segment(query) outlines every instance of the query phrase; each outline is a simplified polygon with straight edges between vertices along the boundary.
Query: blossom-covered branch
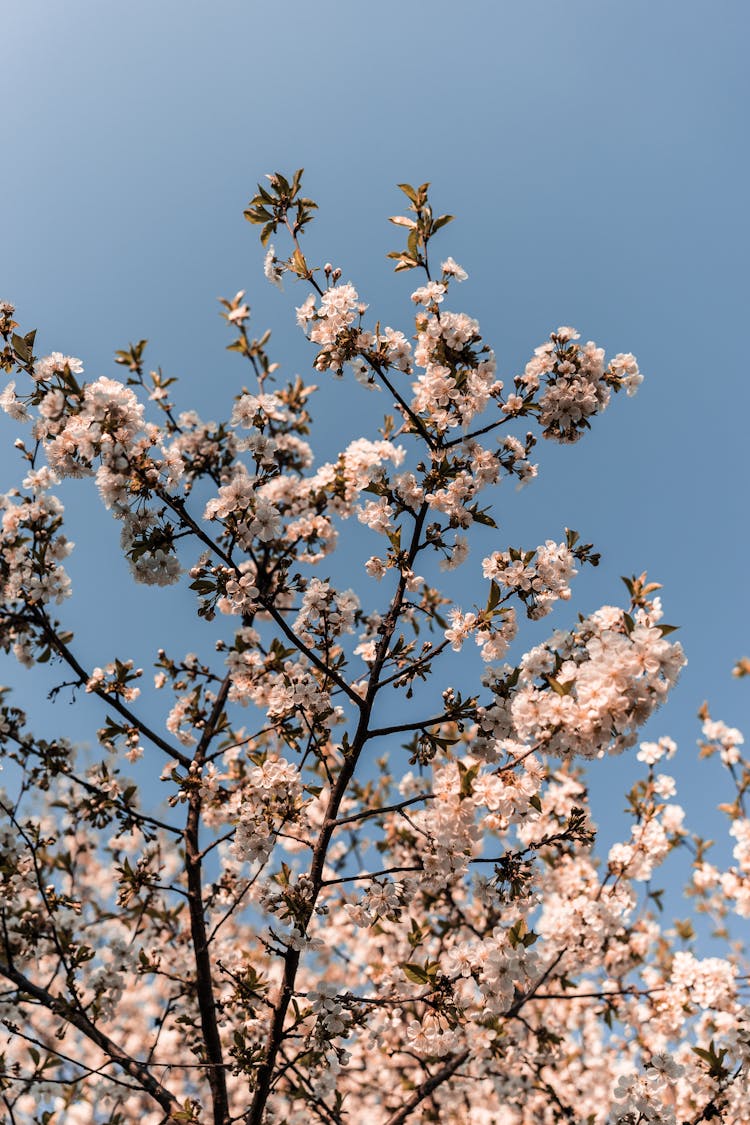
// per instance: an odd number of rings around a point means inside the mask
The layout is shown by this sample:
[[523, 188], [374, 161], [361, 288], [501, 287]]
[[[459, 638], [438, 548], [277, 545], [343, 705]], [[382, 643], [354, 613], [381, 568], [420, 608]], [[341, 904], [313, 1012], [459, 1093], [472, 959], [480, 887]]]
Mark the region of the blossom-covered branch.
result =
[[[383, 325], [342, 269], [307, 250], [316, 208], [297, 173], [260, 184], [244, 215], [260, 229], [268, 281], [300, 285], [296, 324], [310, 342], [315, 379], [347, 379], [336, 455], [322, 463], [313, 458], [315, 382], [284, 378], [267, 331], [254, 336], [244, 291], [220, 301], [230, 343], [248, 373], [217, 422], [180, 407], [176, 380], [148, 364], [145, 339], [115, 353], [122, 378], [84, 379], [83, 360], [54, 351], [38, 356], [36, 332], [20, 329], [12, 304], [0, 302], [2, 408], [27, 435], [17, 441], [23, 484], [0, 498], [0, 646], [26, 667], [64, 668], [51, 693], [108, 709], [93, 752], [36, 735], [5, 689], [0, 694], [0, 751], [10, 764], [0, 802], [0, 1020], [7, 1031], [0, 1094], [10, 1119], [65, 1125], [167, 1124], [413, 1125], [534, 1125], [574, 1118], [588, 1125], [678, 1125], [715, 1119], [738, 1125], [746, 1119], [750, 1030], [746, 965], [732, 935], [734, 919], [750, 916], [750, 772], [739, 731], [703, 713], [702, 756], [718, 760], [728, 776], [732, 861], [711, 860], [710, 843], [689, 829], [666, 764], [677, 748], [668, 737], [639, 741], [686, 663], [653, 581], [628, 577], [623, 604], [585, 608], [570, 627], [541, 624], [572, 597], [578, 570], [600, 563], [594, 545], [563, 525], [539, 543], [502, 542], [497, 515], [502, 480], [530, 486], [544, 466], [544, 441], [573, 447], [621, 391], [632, 396], [642, 379], [632, 353], [612, 356], [567, 325], [552, 331], [518, 373], [508, 375], [459, 299], [466, 272], [451, 256], [436, 259], [433, 241], [453, 217], [433, 213], [428, 185], [400, 185], [406, 213], [391, 217], [407, 244], [390, 253], [398, 275], [413, 276], [400, 329]], [[68, 620], [85, 598], [69, 598], [75, 573], [58, 490], [91, 486], [119, 526], [121, 551], [136, 584], [186, 585], [211, 656], [156, 649], [148, 720], [139, 701], [143, 669], [119, 649], [116, 612], [98, 636], [97, 666], [83, 667]], [[631, 832], [600, 854], [584, 773], [632, 751], [643, 773], [627, 795]], [[696, 917], [714, 921], [724, 955], [704, 956], [699, 921], [664, 922], [654, 874], [673, 852], [688, 864]], [[163, 642], [173, 631], [149, 610]], [[519, 647], [522, 618], [534, 644]]]

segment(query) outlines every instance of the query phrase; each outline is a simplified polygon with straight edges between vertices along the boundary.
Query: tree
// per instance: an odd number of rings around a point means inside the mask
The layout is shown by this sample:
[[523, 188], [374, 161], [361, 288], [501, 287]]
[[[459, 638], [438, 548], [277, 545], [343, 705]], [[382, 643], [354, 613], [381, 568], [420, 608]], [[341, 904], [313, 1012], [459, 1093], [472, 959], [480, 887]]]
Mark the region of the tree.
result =
[[[115, 354], [127, 378], [81, 382], [82, 362], [56, 352], [37, 359], [34, 332], [19, 332], [11, 304], [0, 305], [6, 412], [32, 429], [17, 445], [28, 466], [23, 486], [2, 498], [2, 646], [25, 665], [54, 661], [66, 670], [57, 691], [82, 689], [105, 704], [97, 760], [87, 767], [68, 740], [36, 738], [24, 714], [3, 695], [1, 741], [13, 792], [2, 792], [0, 973], [5, 981], [0, 1017], [8, 1033], [0, 1082], [8, 1121], [66, 1125], [107, 1122], [383, 1123], [442, 1121], [503, 1124], [744, 1121], [750, 1034], [739, 952], [697, 957], [690, 922], [661, 927], [651, 872], [675, 847], [692, 849], [696, 904], [724, 926], [731, 914], [750, 915], [750, 824], [742, 805], [750, 777], [738, 732], [703, 714], [706, 753], [719, 751], [735, 786], [730, 815], [736, 864], [723, 872], [705, 859], [707, 844], [686, 829], [671, 778], [656, 769], [675, 749], [670, 739], [640, 745], [645, 774], [630, 794], [631, 838], [597, 859], [580, 763], [630, 749], [677, 677], [685, 658], [646, 574], [629, 579], [626, 608], [605, 606], [511, 661], [519, 609], [535, 621], [568, 597], [577, 567], [598, 564], [598, 555], [571, 530], [536, 547], [497, 549], [490, 490], [505, 476], [529, 482], [536, 436], [571, 445], [621, 389], [633, 394], [642, 378], [632, 354], [612, 358], [567, 327], [554, 332], [507, 389], [475, 320], [444, 305], [465, 274], [451, 257], [434, 270], [430, 240], [452, 217], [432, 215], [427, 186], [401, 185], [409, 212], [390, 220], [408, 233], [395, 270], [418, 270], [415, 339], [366, 319], [367, 308], [337, 268], [310, 266], [299, 241], [317, 206], [302, 195], [299, 173], [269, 176], [244, 213], [261, 231], [270, 281], [292, 276], [311, 287], [296, 320], [317, 349], [314, 367], [326, 379], [348, 373], [395, 404], [378, 433], [350, 441], [334, 462], [312, 468], [310, 383], [276, 384], [268, 334], [251, 338], [243, 292], [221, 303], [235, 351], [248, 362], [257, 386], [237, 393], [230, 421], [212, 428], [171, 401], [173, 380], [145, 368], [145, 340]], [[218, 637], [216, 662], [158, 651], [155, 684], [172, 700], [163, 731], [138, 713], [140, 669], [128, 658], [84, 668], [67, 625], [54, 614], [69, 592], [62, 506], [50, 490], [64, 477], [91, 477], [120, 525], [122, 547], [136, 581], [161, 587], [188, 579], [201, 617]], [[351, 570], [359, 595], [322, 577], [346, 520], [355, 516], [379, 547]], [[465, 691], [455, 653], [474, 641], [487, 667], [473, 690]], [[165, 802], [150, 801], [125, 771], [142, 756], [164, 787]], [[462, 609], [444, 593], [451, 572], [465, 566], [472, 579]], [[480, 575], [466, 562], [470, 535], [484, 552]], [[288, 256], [277, 256], [271, 236], [289, 239]]]

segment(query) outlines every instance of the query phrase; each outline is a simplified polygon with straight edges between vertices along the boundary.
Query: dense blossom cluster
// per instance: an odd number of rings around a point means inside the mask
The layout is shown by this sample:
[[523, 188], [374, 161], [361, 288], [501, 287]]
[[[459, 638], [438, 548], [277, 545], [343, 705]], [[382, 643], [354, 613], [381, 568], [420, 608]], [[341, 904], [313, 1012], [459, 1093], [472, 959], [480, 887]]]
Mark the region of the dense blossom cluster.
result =
[[550, 336], [549, 342], [535, 349], [534, 357], [526, 366], [524, 373], [515, 380], [519, 392], [504, 408], [512, 412], [525, 409], [529, 397], [541, 393], [538, 400], [539, 418], [545, 436], [567, 443], [578, 440], [583, 430], [590, 427], [589, 418], [606, 408], [610, 399], [610, 387], [623, 388], [631, 396], [642, 381], [635, 357], [630, 354], [617, 354], [605, 370], [605, 351], [590, 341], [583, 346], [578, 345], [579, 333], [569, 327], [562, 327]]
[[290, 819], [296, 819], [297, 808], [301, 801], [302, 789], [297, 768], [286, 760], [273, 757], [250, 771], [242, 793], [242, 803], [237, 813], [238, 825], [231, 848], [232, 854], [241, 861], [267, 860], [273, 847], [276, 825]]
[[[409, 303], [414, 333], [381, 326], [339, 268], [310, 266], [299, 240], [315, 209], [296, 176], [270, 176], [245, 213], [261, 230], [269, 282], [294, 277], [311, 289], [296, 311], [298, 325], [315, 346], [317, 376], [353, 374], [393, 410], [371, 434], [347, 433], [336, 458], [316, 464], [310, 443], [312, 384], [280, 381], [267, 334], [252, 339], [244, 291], [220, 302], [232, 344], [256, 380], [238, 392], [219, 423], [174, 407], [170, 378], [145, 368], [143, 340], [115, 355], [128, 378], [82, 381], [83, 362], [57, 352], [37, 358], [34, 332], [21, 334], [12, 305], [0, 301], [1, 365], [8, 375], [0, 406], [32, 435], [16, 444], [26, 464], [23, 487], [0, 498], [0, 645], [23, 663], [65, 668], [53, 690], [100, 703], [99, 753], [84, 758], [65, 738], [41, 739], [0, 689], [0, 747], [11, 764], [0, 799], [0, 1023], [5, 1030], [0, 1097], [9, 1121], [64, 1125], [231, 1125], [395, 1125], [448, 1121], [457, 1125], [691, 1125], [747, 1121], [750, 1024], [745, 963], [737, 946], [705, 953], [689, 921], [664, 926], [651, 880], [670, 852], [691, 855], [693, 901], [730, 938], [733, 917], [750, 917], [750, 773], [740, 732], [703, 713], [703, 755], [714, 755], [729, 776], [731, 857], [724, 866], [690, 830], [665, 765], [677, 748], [668, 737], [639, 744], [642, 777], [628, 795], [632, 826], [601, 856], [581, 765], [633, 747], [686, 662], [646, 575], [628, 581], [628, 603], [601, 607], [523, 653], [515, 650], [520, 613], [536, 623], [569, 598], [577, 570], [599, 558], [571, 529], [533, 548], [497, 546], [493, 502], [504, 476], [527, 484], [539, 471], [530, 458], [539, 437], [573, 443], [620, 389], [631, 395], [642, 379], [633, 355], [606, 356], [568, 327], [555, 331], [507, 389], [475, 318], [448, 307], [467, 272], [450, 257], [431, 270], [429, 243], [451, 216], [433, 216], [425, 186], [402, 185], [410, 213], [391, 220], [406, 232], [406, 248], [392, 253], [398, 271], [421, 271]], [[153, 665], [157, 703], [141, 698], [142, 668], [113, 652], [111, 629], [98, 666], [88, 667], [58, 613], [70, 604], [62, 505], [52, 492], [64, 478], [91, 477], [120, 526], [122, 549], [136, 581], [158, 586], [185, 581], [216, 640], [213, 659], [159, 650]], [[352, 520], [344, 584], [330, 561], [347, 520]], [[443, 571], [466, 573], [459, 606], [437, 585]], [[467, 692], [476, 645], [484, 670]], [[286, 259], [268, 240], [290, 237]]]
[[661, 612], [657, 599], [647, 607], [637, 609], [633, 617], [614, 607], [604, 606], [563, 637], [559, 645], [551, 644], [536, 647], [522, 660], [517, 688], [512, 699], [511, 713], [516, 734], [522, 741], [538, 743], [548, 751], [560, 755], [600, 756], [604, 751], [619, 752], [635, 743], [638, 731], [675, 682], [684, 661], [681, 645], [667, 641], [659, 627]]

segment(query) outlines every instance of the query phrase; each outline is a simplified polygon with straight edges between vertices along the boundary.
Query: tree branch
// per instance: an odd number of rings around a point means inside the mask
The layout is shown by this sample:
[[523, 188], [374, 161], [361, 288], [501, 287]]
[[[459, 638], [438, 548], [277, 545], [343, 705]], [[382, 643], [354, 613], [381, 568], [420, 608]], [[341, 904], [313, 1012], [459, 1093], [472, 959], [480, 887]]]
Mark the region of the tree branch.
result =
[[[337, 825], [337, 817], [368, 736], [369, 724], [378, 688], [378, 681], [399, 616], [406, 589], [406, 574], [402, 572], [387, 615], [372, 667], [366, 697], [360, 701], [359, 721], [351, 744], [346, 752], [339, 776], [332, 787], [323, 823], [314, 847], [309, 874], [310, 892], [303, 911], [296, 922], [304, 934], [312, 917], [317, 899], [324, 884], [323, 872], [331, 839]], [[247, 1125], [262, 1125], [277, 1057], [283, 1041], [286, 1014], [293, 998], [301, 951], [288, 945], [285, 953], [283, 975], [272, 1017], [263, 1061], [257, 1071], [255, 1089], [251, 1106], [245, 1118]], [[418, 551], [422, 528], [429, 506], [424, 502], [415, 521], [405, 570], [410, 568]]]
[[385, 1125], [402, 1125], [414, 1110], [441, 1085], [450, 1079], [456, 1071], [469, 1057], [470, 1051], [464, 1050], [446, 1063], [440, 1070], [420, 1084], [404, 1105], [387, 1119]]
[[128, 1055], [108, 1036], [99, 1029], [83, 1012], [70, 1008], [66, 1003], [35, 984], [11, 965], [0, 962], [0, 974], [13, 983], [18, 989], [75, 1027], [94, 1043], [115, 1063], [131, 1077], [171, 1116], [181, 1109], [176, 1097], [141, 1064]]
[[[146, 738], [185, 768], [189, 768], [190, 759], [184, 754], [152, 730], [115, 696], [95, 687], [92, 692], [123, 717]], [[85, 685], [90, 678], [86, 671], [68, 647], [60, 638], [52, 627], [51, 622], [44, 611], [32, 606], [37, 610], [35, 617], [51, 647], [78, 675], [81, 685]]]
[[[212, 1096], [214, 1125], [229, 1125], [229, 1106], [221, 1040], [219, 1032], [202, 890], [202, 859], [199, 841], [201, 806], [201, 792], [197, 787], [190, 792], [187, 821], [184, 835], [188, 898], [191, 934], [196, 970], [196, 987], [201, 1023], [208, 1064], [207, 1073]], [[227, 699], [231, 680], [228, 674], [221, 685], [210, 716], [196, 749], [193, 761], [199, 769], [203, 764], [204, 758]]]
[[[346, 681], [320, 659], [315, 652], [302, 641], [287, 624], [283, 616], [271, 602], [261, 601], [262, 609], [271, 615], [277, 625], [300, 652], [304, 654], [318, 670], [322, 672], [346, 694], [358, 707], [362, 707], [362, 700]], [[160, 497], [210, 550], [214, 553], [240, 577], [241, 572], [234, 562], [202, 529], [188, 511], [184, 501], [173, 498], [162, 488], [156, 491]]]
[[334, 827], [339, 827], [352, 823], [378, 816], [390, 812], [400, 812], [405, 808], [417, 803], [425, 802], [434, 799], [435, 795], [431, 793], [426, 793], [421, 795], [409, 798], [397, 803], [367, 810], [347, 816], [338, 818]]

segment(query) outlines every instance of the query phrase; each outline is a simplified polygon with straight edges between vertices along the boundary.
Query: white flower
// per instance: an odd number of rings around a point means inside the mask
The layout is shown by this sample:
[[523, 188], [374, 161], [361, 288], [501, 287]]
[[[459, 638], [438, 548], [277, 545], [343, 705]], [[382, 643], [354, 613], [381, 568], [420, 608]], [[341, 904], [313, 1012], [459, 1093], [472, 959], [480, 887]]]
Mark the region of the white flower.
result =
[[412, 293], [411, 298], [413, 302], [427, 306], [433, 303], [442, 303], [446, 290], [446, 286], [440, 282], [430, 282], [426, 285], [419, 288]]
[[444, 275], [454, 277], [457, 281], [461, 282], [467, 279], [468, 275], [464, 269], [459, 265], [455, 261], [452, 257], [450, 257], [440, 265]]
[[82, 360], [70, 356], [66, 356], [59, 352], [54, 352], [49, 355], [38, 360], [35, 367], [34, 378], [38, 381], [47, 380], [54, 374], [63, 372], [66, 367], [74, 374], [81, 374], [83, 370]]
[[14, 421], [25, 421], [28, 417], [28, 412], [26, 406], [15, 396], [15, 381], [10, 381], [0, 395], [0, 408], [11, 417]]
[[283, 270], [276, 259], [274, 245], [270, 244], [264, 260], [264, 274], [267, 279], [281, 290], [283, 290], [282, 277], [283, 279]]
[[385, 562], [376, 556], [371, 556], [364, 565], [367, 573], [370, 577], [374, 577], [379, 580], [385, 575], [386, 571]]
[[315, 317], [315, 298], [314, 294], [310, 294], [303, 304], [295, 309], [298, 326], [304, 330], [308, 322]]

